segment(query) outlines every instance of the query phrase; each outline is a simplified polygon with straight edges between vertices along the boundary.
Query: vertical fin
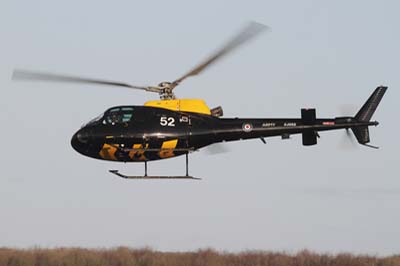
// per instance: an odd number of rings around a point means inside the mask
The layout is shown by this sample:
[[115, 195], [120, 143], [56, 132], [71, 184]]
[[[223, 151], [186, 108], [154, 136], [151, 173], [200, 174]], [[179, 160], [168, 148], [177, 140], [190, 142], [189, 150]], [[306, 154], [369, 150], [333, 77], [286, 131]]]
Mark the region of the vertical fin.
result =
[[[371, 119], [383, 97], [388, 87], [382, 86], [378, 86], [368, 99], [358, 112], [355, 117], [356, 120], [360, 122], [369, 122]], [[357, 127], [352, 127], [351, 129], [359, 143], [365, 145], [370, 142], [369, 130], [368, 126], [361, 126]]]
[[375, 89], [375, 90], [369, 98], [358, 112], [355, 117], [358, 121], [366, 122], [370, 121], [379, 104], [387, 89], [387, 87], [383, 86], [381, 86]]

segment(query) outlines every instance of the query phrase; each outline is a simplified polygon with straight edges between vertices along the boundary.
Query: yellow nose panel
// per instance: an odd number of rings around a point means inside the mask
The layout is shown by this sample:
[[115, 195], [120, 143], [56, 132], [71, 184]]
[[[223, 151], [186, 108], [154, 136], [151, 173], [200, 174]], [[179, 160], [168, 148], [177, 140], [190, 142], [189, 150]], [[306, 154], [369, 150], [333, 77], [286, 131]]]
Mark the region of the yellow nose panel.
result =
[[[163, 143], [161, 149], [172, 149], [176, 148], [178, 141], [178, 139], [173, 139], [175, 140], [165, 141]], [[166, 158], [173, 157], [174, 155], [173, 150], [161, 150], [159, 154], [160, 158]]]

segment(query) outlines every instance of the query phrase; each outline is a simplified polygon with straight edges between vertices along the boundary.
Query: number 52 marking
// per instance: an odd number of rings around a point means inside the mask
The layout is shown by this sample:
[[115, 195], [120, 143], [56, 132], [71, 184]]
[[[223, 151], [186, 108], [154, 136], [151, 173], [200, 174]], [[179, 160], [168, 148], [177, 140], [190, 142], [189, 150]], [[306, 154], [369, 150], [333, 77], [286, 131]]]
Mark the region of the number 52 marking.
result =
[[160, 120], [160, 125], [163, 126], [175, 127], [175, 118], [173, 117], [161, 117]]

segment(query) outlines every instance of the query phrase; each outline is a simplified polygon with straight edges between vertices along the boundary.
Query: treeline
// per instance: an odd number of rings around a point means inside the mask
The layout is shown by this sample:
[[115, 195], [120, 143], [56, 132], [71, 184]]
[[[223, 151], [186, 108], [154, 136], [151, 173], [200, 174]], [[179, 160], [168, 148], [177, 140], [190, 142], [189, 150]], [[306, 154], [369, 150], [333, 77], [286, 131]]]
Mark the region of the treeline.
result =
[[303, 251], [293, 255], [277, 252], [254, 252], [250, 251], [238, 253], [232, 253], [218, 252], [210, 249], [193, 252], [164, 252], [154, 251], [150, 249], [133, 249], [121, 247], [113, 249], [93, 249], [71, 248], [42, 249], [38, 248], [30, 249], [20, 249], [0, 248], [0, 266], [83, 266], [188, 266], [276, 266], [400, 266], [400, 256], [382, 257], [365, 256], [346, 254], [331, 255], [325, 254], [318, 254], [307, 251]]

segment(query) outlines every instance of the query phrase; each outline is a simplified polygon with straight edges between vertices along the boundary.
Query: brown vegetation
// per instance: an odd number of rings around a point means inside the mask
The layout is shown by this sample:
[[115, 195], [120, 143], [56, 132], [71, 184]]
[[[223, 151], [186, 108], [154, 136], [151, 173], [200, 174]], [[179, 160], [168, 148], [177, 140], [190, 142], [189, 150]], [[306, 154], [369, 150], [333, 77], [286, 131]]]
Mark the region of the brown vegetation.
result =
[[380, 258], [369, 256], [359, 256], [347, 254], [331, 255], [325, 254], [321, 255], [307, 251], [303, 251], [293, 255], [275, 252], [261, 252], [221, 253], [208, 249], [195, 252], [160, 252], [147, 249], [132, 249], [122, 247], [113, 249], [84, 249], [80, 248], [34, 249], [18, 249], [0, 248], [0, 266], [79, 266], [83, 265], [92, 266], [159, 266], [223, 266], [227, 265], [232, 266], [260, 266], [264, 265], [269, 266], [400, 266], [400, 256], [395, 256]]

